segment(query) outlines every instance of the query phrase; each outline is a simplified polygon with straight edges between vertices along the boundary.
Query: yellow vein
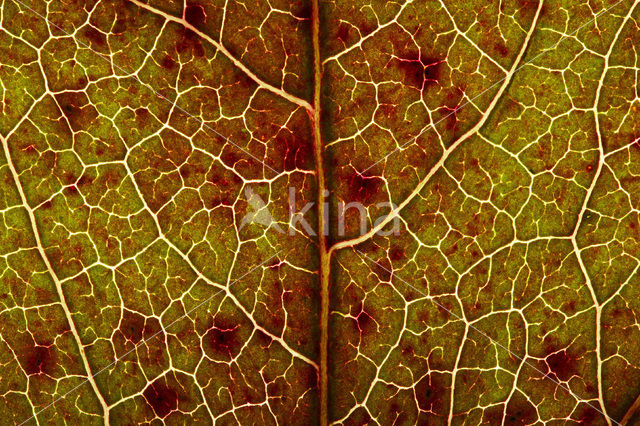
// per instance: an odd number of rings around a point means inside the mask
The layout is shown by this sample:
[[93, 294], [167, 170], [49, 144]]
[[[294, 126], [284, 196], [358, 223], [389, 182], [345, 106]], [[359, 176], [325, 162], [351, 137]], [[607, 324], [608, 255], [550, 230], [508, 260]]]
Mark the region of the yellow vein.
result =
[[[582, 401], [607, 418], [608, 418], [615, 424], [619, 425], [618, 422], [610, 418], [596, 406], [574, 394], [571, 389], [539, 369], [534, 365], [528, 362], [523, 358], [492, 338], [482, 330], [470, 323], [463, 317], [455, 313], [436, 301], [434, 297], [430, 296], [397, 275], [392, 271], [384, 267], [361, 251], [354, 249], [359, 254], [380, 268], [391, 274], [390, 283], [394, 276], [415, 291], [427, 298], [436, 305], [457, 319], [463, 321], [467, 326], [488, 339], [492, 343], [498, 347], [503, 349], [512, 356], [533, 369], [545, 378], [547, 378], [566, 391], [577, 401]], [[449, 417], [451, 420], [451, 412]]]
[[[585, 281], [594, 305], [596, 317], [595, 322], [598, 390], [598, 400], [602, 409], [606, 414], [606, 408], [604, 400], [604, 394], [602, 377], [601, 330], [602, 305], [599, 304], [595, 290], [583, 261], [580, 249], [578, 248], [577, 235], [583, 218], [595, 187], [602, 171], [604, 160], [604, 151], [599, 119], [598, 114], [598, 106], [604, 81], [608, 71], [610, 57], [624, 27], [630, 19], [640, 0], [635, 0], [634, 4], [629, 10], [619, 27], [604, 58], [604, 67], [598, 85], [594, 99], [593, 109], [598, 146], [598, 165], [590, 186], [587, 191], [577, 219], [575, 227], [571, 235], [571, 242], [582, 273], [585, 277]], [[609, 426], [611, 425], [608, 415], [606, 417]]]
[[137, 0], [127, 0], [150, 12], [161, 16], [166, 20], [177, 23], [192, 31], [200, 37], [208, 42], [221, 52], [238, 68], [242, 71], [262, 88], [271, 92], [289, 101], [302, 107], [311, 112], [314, 108], [308, 102], [268, 83], [261, 79], [245, 65], [241, 61], [234, 57], [222, 43], [215, 40], [189, 23], [184, 18], [178, 18], [159, 9]]
[[475, 134], [484, 124], [497, 104], [510, 82], [512, 77], [518, 69], [518, 65], [525, 53], [536, 28], [537, 22], [542, 10], [544, 1], [540, 0], [530, 28], [518, 54], [510, 71], [502, 81], [502, 85], [497, 92], [486, 111], [478, 122], [447, 149], [444, 152], [438, 162], [434, 165], [423, 179], [405, 200], [388, 214], [378, 225], [373, 227], [370, 231], [358, 237], [340, 242], [336, 243], [331, 249], [332, 251], [341, 249], [345, 247], [351, 247], [367, 240], [381, 230], [390, 222], [419, 194], [429, 181], [444, 164], [450, 155], [466, 140]]
[[[144, 82], [137, 76], [137, 72], [133, 73], [111, 62], [111, 58], [93, 49], [85, 43], [74, 38], [75, 42], [92, 52], [109, 63], [114, 68], [118, 70], [124, 74], [133, 78], [141, 85], [147, 88], [158, 97], [166, 101], [174, 107], [186, 115], [201, 123], [203, 127], [224, 139], [226, 141], [252, 158], [277, 175], [279, 172], [251, 153], [234, 142], [229, 138], [211, 127], [201, 118], [193, 115], [177, 104], [177, 99], [175, 103], [157, 91], [150, 85]], [[29, 10], [55, 28], [67, 35], [73, 38], [73, 35], [54, 23], [37, 11], [24, 3], [22, 0], [12, 0]]]
[[75, 325], [62, 288], [62, 285], [47, 256], [43, 245], [41, 239], [33, 209], [29, 205], [21, 184], [19, 177], [11, 156], [7, 141], [4, 137], [0, 136], [0, 140], [2, 144], [5, 156], [15, 184], [24, 208], [27, 212], [32, 230], [36, 243], [37, 249], [46, 266], [47, 270], [54, 282], [57, 293], [67, 321], [76, 343], [82, 360], [83, 365], [87, 373], [87, 380], [91, 385], [98, 399], [104, 413], [104, 424], [109, 425], [109, 413], [108, 406], [104, 398], [100, 392], [94, 379], [95, 375], [93, 374], [80, 337]]

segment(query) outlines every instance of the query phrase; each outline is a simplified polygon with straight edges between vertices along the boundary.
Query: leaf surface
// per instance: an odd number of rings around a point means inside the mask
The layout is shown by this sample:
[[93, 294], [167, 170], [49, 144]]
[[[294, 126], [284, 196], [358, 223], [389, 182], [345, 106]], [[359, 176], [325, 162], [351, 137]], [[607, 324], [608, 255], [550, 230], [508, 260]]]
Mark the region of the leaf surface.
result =
[[639, 321], [640, 127], [638, 87], [639, 1], [518, 0], [513, 2], [407, 1], [272, 1], [6, 0], [0, 8], [0, 142], [0, 412], [7, 423], [136, 424], [140, 423], [301, 424], [633, 424], [640, 399]]

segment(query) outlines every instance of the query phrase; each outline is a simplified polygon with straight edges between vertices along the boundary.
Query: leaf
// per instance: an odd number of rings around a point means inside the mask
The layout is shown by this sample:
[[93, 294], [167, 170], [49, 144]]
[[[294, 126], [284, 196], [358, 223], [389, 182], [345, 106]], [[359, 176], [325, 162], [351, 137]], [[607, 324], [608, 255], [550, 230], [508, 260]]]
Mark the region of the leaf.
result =
[[632, 0], [473, 2], [419, 0], [396, 2], [124, 0], [76, 1], [7, 0], [1, 8], [0, 225], [0, 412], [5, 423], [135, 424], [148, 422], [246, 424], [534, 424], [547, 423], [630, 424], [636, 420], [640, 391], [639, 326], [640, 135], [637, 85], [640, 6]]

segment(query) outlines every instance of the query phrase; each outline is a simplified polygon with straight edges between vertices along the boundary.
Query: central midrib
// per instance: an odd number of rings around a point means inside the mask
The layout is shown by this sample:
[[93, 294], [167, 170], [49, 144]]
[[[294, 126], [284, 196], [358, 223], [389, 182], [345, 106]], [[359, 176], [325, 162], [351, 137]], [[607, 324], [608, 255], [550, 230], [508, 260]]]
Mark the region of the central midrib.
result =
[[320, 425], [328, 425], [328, 377], [329, 307], [330, 261], [330, 256], [325, 235], [327, 216], [326, 203], [322, 202], [325, 195], [326, 187], [324, 171], [322, 134], [321, 133], [321, 100], [322, 78], [322, 65], [320, 53], [320, 24], [318, 0], [312, 0], [312, 36], [314, 76], [313, 99], [313, 112], [312, 116], [314, 147], [314, 154], [317, 183], [318, 228], [319, 274], [321, 287], [320, 330], [321, 335], [319, 380], [320, 392]]

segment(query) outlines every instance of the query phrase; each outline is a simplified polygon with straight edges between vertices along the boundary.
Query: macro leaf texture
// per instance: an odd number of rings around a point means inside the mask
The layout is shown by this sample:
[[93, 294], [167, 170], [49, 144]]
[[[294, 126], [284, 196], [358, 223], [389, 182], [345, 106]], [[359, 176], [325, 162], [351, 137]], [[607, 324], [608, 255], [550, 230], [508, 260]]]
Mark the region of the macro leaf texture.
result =
[[640, 0], [2, 0], [0, 12], [0, 424], [218, 424], [473, 425], [537, 424], [640, 425]]

